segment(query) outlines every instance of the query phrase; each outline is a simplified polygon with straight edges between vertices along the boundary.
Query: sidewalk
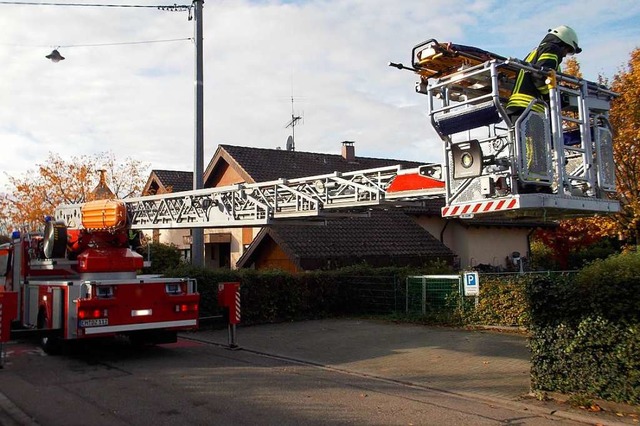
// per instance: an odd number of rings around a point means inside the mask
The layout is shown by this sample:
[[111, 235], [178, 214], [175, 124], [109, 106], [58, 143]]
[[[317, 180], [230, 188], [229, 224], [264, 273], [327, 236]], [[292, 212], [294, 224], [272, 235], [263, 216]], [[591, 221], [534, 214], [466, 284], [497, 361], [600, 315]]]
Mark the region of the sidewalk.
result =
[[[237, 345], [243, 350], [267, 356], [276, 356], [296, 362], [306, 363], [351, 374], [356, 374], [485, 400], [489, 403], [504, 406], [509, 405], [533, 412], [551, 414], [555, 417], [589, 424], [612, 425], [637, 424], [633, 418], [616, 418], [615, 411], [601, 412], [590, 412], [551, 401], [542, 402], [532, 398], [522, 398], [530, 394], [530, 353], [525, 335], [494, 330], [468, 330], [353, 319], [328, 319], [320, 320], [241, 327], [237, 329]], [[186, 334], [186, 338], [228, 346], [228, 330], [224, 329]]]
[[[463, 330], [362, 320], [327, 319], [323, 320], [244, 327], [237, 328], [237, 343], [243, 349], [386, 379], [444, 391], [465, 394], [474, 394], [513, 400], [528, 393], [530, 388], [530, 356], [525, 337], [517, 334], [477, 331], [472, 332]], [[226, 330], [201, 331], [192, 336], [197, 339], [224, 345], [228, 343], [228, 334]]]

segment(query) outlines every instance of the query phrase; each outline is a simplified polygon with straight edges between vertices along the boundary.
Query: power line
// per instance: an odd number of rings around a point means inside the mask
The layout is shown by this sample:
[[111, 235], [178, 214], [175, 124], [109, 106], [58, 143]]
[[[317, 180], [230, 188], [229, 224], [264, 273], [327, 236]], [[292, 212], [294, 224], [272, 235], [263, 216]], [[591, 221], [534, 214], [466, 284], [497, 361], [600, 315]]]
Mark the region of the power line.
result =
[[129, 4], [100, 4], [78, 3], [67, 3], [45, 2], [31, 2], [9, 1], [0, 1], [0, 4], [9, 5], [45, 6], [61, 6], [84, 7], [98, 7], [121, 8], [151, 8], [163, 10], [186, 10], [192, 7], [189, 5], [151, 5]]
[[[106, 43], [84, 44], [60, 45], [55, 45], [59, 48], [84, 47], [104, 46], [125, 45], [145, 44], [158, 43], [172, 42], [183, 41], [194, 41], [193, 37], [187, 37], [183, 38], [170, 39], [158, 40], [137, 41], [129, 42], [114, 42]], [[44, 48], [52, 47], [52, 44], [44, 45], [30, 45], [10, 43], [0, 43], [0, 45], [13, 47]]]
[[184, 41], [190, 40], [193, 41], [193, 37], [188, 37], [186, 38], [157, 40], [142, 41], [124, 42], [107, 43], [85, 44], [63, 45], [57, 46], [60, 48], [83, 47], [107, 46], [124, 45], [146, 44], [171, 42]]

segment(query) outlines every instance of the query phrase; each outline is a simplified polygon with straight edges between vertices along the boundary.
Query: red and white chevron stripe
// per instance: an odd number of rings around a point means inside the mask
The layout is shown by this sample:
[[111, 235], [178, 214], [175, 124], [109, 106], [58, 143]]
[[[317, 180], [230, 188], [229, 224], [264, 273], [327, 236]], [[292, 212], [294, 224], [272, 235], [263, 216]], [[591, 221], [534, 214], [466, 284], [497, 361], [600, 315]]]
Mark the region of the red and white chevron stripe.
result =
[[236, 324], [240, 323], [241, 317], [241, 309], [240, 296], [240, 292], [236, 290], [235, 297], [235, 320], [234, 324]]
[[451, 217], [500, 211], [510, 210], [519, 208], [519, 198], [504, 198], [497, 200], [490, 200], [479, 202], [474, 202], [465, 204], [446, 206], [442, 208], [442, 217]]

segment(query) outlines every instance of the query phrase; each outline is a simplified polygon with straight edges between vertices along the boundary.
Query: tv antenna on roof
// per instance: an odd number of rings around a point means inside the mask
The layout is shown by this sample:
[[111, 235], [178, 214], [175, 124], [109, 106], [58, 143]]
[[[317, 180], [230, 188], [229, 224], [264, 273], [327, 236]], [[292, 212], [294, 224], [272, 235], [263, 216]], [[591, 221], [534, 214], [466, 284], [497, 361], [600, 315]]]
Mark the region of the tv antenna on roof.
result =
[[292, 127], [292, 134], [288, 137], [286, 145], [286, 149], [289, 151], [295, 151], [295, 127], [298, 121], [303, 118], [300, 116], [296, 116], [294, 112], [294, 98], [292, 94], [291, 99], [291, 107], [292, 105], [291, 119], [288, 123], [285, 128]]

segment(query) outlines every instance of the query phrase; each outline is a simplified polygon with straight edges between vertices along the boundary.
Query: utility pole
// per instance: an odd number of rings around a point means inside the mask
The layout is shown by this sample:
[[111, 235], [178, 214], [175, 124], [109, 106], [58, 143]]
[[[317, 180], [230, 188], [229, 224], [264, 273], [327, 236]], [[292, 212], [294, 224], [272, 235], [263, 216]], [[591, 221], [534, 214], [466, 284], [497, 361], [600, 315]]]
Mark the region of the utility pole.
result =
[[[193, 4], [195, 11], [195, 79], [195, 145], [194, 160], [193, 189], [203, 189], [203, 181], [204, 121], [203, 77], [203, 33], [202, 10], [204, 0], [193, 0]], [[203, 229], [196, 228], [192, 228], [191, 232], [192, 240], [192, 246], [191, 255], [192, 265], [202, 267], [204, 266], [204, 234]]]

